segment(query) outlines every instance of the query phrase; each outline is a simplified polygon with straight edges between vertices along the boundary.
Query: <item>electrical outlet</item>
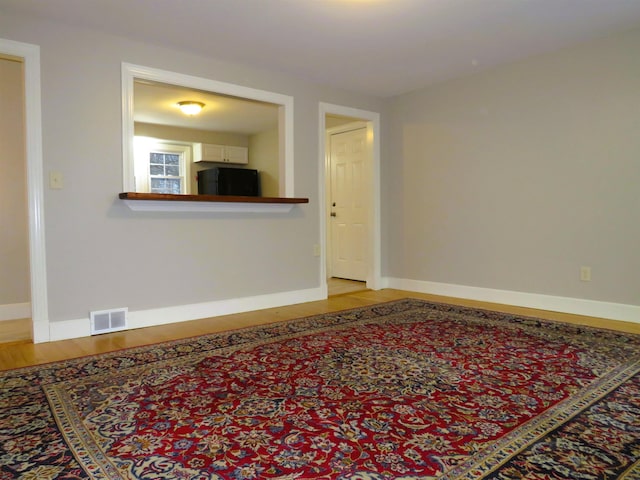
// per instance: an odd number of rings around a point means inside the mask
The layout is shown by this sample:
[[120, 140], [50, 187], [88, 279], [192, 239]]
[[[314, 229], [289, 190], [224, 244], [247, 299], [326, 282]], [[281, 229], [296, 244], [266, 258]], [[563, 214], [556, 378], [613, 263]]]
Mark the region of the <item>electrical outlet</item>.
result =
[[587, 266], [582, 266], [580, 269], [580, 280], [583, 281], [591, 281], [591, 267]]
[[314, 244], [313, 247], [313, 256], [315, 257], [319, 257], [321, 254], [321, 246], [318, 244]]
[[49, 187], [52, 189], [62, 189], [63, 187], [63, 177], [62, 173], [58, 172], [53, 172], [53, 171], [49, 173]]

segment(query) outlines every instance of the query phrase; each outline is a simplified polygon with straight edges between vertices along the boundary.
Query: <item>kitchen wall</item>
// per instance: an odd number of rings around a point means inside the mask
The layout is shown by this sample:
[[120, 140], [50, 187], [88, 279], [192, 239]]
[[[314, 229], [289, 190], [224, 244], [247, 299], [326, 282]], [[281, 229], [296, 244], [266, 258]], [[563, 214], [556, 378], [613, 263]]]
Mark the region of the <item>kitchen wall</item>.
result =
[[278, 161], [279, 155], [279, 133], [277, 129], [262, 132], [249, 136], [249, 166], [260, 171], [261, 195], [267, 197], [279, 197], [279, 165]]
[[249, 142], [248, 135], [244, 134], [193, 129], [162, 125], [136, 122], [134, 126], [135, 135], [155, 138], [175, 140], [194, 143], [196, 142], [240, 146], [247, 147]]
[[[249, 136], [244, 134], [184, 128], [173, 126], [136, 122], [134, 125], [134, 134], [137, 136], [149, 137], [159, 139], [192, 143], [206, 143], [247, 147], [249, 146]], [[195, 195], [198, 191], [197, 182], [197, 172], [201, 170], [212, 168], [217, 165], [207, 162], [192, 162], [189, 166], [190, 179], [189, 186], [189, 192]], [[193, 149], [191, 149], [191, 158], [193, 161]], [[274, 160], [277, 166], [277, 157]]]
[[[135, 135], [161, 139], [194, 143], [196, 142], [248, 147], [249, 164], [245, 167], [259, 170], [262, 190], [262, 196], [279, 197], [279, 133], [277, 129], [266, 131], [251, 135], [226, 132], [210, 131], [136, 122], [134, 126]], [[197, 162], [191, 164], [191, 181], [190, 192], [197, 193], [196, 173], [201, 170], [212, 168], [217, 165], [207, 162]]]
[[5, 319], [3, 306], [7, 306], [10, 311], [14, 311], [13, 306], [30, 303], [29, 269], [26, 180], [25, 139], [24, 132], [24, 113], [23, 74], [21, 62], [0, 57], [0, 144], [2, 151], [0, 158], [0, 217], [0, 288], [0, 319]]
[[[638, 29], [560, 51], [492, 69], [394, 98], [390, 102], [388, 162], [383, 163], [385, 236], [384, 267], [391, 278], [415, 280], [424, 289], [444, 290], [450, 285], [582, 299], [640, 306], [640, 33]], [[580, 281], [581, 266], [591, 267], [592, 281]]]
[[[52, 325], [65, 321], [77, 335], [77, 320], [88, 319], [89, 311], [122, 307], [134, 312], [283, 293], [320, 289], [319, 258], [313, 256], [313, 245], [320, 242], [318, 202], [318, 106], [320, 101], [380, 112], [383, 103], [378, 99], [314, 84], [276, 73], [212, 59], [176, 50], [29, 17], [3, 14], [0, 18], [2, 37], [41, 46], [42, 118], [44, 172], [57, 171], [64, 175], [64, 189], [44, 191], [49, 317]], [[295, 129], [294, 147], [295, 195], [310, 198], [310, 204], [295, 207], [289, 214], [140, 213], [129, 210], [117, 196], [122, 189], [121, 62], [153, 67], [293, 96]]]

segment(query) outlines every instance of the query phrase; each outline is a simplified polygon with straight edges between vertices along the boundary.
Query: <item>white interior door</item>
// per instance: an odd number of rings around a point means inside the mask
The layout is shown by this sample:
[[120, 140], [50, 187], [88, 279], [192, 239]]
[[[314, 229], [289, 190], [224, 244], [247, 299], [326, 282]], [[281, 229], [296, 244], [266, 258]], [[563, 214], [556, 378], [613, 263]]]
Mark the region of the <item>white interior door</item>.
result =
[[362, 281], [367, 281], [368, 265], [368, 185], [367, 164], [368, 154], [366, 127], [330, 135], [330, 216], [331, 244], [331, 276]]

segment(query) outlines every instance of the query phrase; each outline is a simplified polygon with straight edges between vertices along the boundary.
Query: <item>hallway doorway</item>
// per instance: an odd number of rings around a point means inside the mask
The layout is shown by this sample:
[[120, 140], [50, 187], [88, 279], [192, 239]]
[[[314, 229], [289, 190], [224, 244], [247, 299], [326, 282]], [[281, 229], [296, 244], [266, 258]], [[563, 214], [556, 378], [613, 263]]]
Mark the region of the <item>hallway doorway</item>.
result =
[[321, 145], [320, 158], [322, 163], [320, 177], [321, 199], [321, 236], [322, 242], [321, 285], [327, 285], [327, 294], [331, 293], [331, 278], [361, 282], [356, 289], [379, 289], [381, 284], [380, 269], [380, 217], [379, 160], [380, 156], [379, 135], [379, 114], [352, 108], [320, 103], [321, 123]]
[[0, 276], [0, 342], [31, 340], [31, 310], [30, 287], [29, 242], [25, 119], [25, 92], [24, 63], [21, 57], [0, 53], [0, 141], [3, 151], [0, 157], [0, 223], [3, 227], [0, 233], [0, 262], [2, 269]]
[[[27, 239], [28, 265], [29, 303], [18, 303], [19, 311], [24, 306], [31, 317], [29, 328], [31, 340], [35, 343], [50, 341], [48, 306], [45, 242], [42, 141], [41, 85], [40, 68], [40, 47], [36, 45], [0, 38], [0, 56], [20, 61], [22, 65], [22, 94], [18, 99], [22, 106], [23, 117], [22, 121], [23, 143], [22, 167], [26, 180], [26, 200], [28, 241]], [[15, 312], [5, 318], [17, 318], [25, 315]]]

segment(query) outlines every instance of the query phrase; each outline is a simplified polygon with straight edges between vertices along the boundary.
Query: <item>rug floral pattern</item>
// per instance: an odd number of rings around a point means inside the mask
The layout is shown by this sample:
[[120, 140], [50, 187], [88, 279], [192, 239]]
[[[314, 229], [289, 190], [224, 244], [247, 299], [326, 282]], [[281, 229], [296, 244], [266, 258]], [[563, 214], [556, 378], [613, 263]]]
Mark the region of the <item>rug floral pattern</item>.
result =
[[518, 479], [587, 479], [640, 478], [640, 337], [418, 300], [405, 300], [359, 309], [140, 348], [3, 373], [0, 377], [0, 479], [302, 479]]

